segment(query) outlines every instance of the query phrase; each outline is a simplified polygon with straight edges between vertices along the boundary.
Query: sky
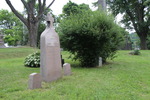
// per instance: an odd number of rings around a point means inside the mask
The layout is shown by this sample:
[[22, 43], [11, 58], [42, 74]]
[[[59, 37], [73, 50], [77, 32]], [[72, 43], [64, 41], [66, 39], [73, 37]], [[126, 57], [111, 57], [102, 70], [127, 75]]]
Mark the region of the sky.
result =
[[[69, 0], [55, 0], [55, 1], [51, 7], [50, 7], [52, 10], [54, 15], [58, 15], [62, 13], [62, 10], [63, 6], [69, 2]], [[79, 4], [86, 3], [84, 4], [89, 4], [89, 5], [92, 10], [96, 10], [98, 8], [93, 7], [92, 3], [98, 0], [71, 0], [71, 1], [76, 3]], [[10, 0], [16, 9], [21, 12], [23, 11], [23, 3], [22, 5], [21, 0]], [[10, 11], [11, 11], [9, 7], [5, 1], [6, 0], [1, 0], [0, 7], [0, 9], [6, 9]], [[121, 17], [120, 16], [116, 18], [117, 22], [119, 22]], [[47, 0], [47, 5], [51, 3], [52, 0]]]
[[[69, 0], [55, 0], [55, 1], [51, 7], [50, 7], [52, 10], [54, 15], [58, 15], [62, 13], [62, 10], [63, 6], [69, 2]], [[98, 8], [93, 7], [92, 3], [98, 0], [71, 0], [71, 1], [76, 3], [79, 4], [86, 3], [84, 4], [89, 4], [89, 5], [92, 10], [96, 10]], [[10, 0], [16, 9], [17, 10], [21, 12], [23, 11], [23, 3], [22, 5], [21, 0]], [[6, 0], [1, 0], [0, 5], [0, 11], [2, 9], [6, 9], [10, 11], [11, 11], [9, 7], [5, 1]], [[122, 16], [120, 15], [116, 17], [116, 21], [119, 22], [121, 20]], [[47, 0], [47, 5], [51, 3], [52, 0]], [[120, 24], [121, 26], [123, 25], [121, 24]]]
[[[62, 9], [65, 4], [68, 4], [66, 3], [70, 1], [68, 0], [55, 0], [55, 1], [51, 7], [50, 7], [52, 10], [54, 15], [58, 15], [62, 13]], [[98, 1], [96, 0], [71, 0], [71, 1], [76, 3], [79, 4], [86, 3], [84, 4], [89, 4], [91, 9], [95, 10], [97, 8], [92, 7], [92, 3], [95, 1]], [[10, 0], [16, 9], [21, 12], [22, 10], [23, 12], [23, 6], [21, 2], [21, 0]], [[0, 9], [6, 9], [10, 11], [11, 11], [9, 7], [6, 3], [5, 0], [1, 0], [0, 5]], [[52, 0], [47, 0], [47, 5], [51, 3]]]

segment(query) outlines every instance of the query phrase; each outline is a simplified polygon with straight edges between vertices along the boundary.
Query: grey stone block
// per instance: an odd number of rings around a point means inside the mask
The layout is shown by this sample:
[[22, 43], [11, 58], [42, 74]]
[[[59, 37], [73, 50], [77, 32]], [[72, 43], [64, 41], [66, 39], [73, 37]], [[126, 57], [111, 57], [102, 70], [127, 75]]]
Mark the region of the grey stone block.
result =
[[32, 73], [31, 75], [30, 73], [29, 80], [29, 89], [35, 89], [43, 87], [41, 85], [42, 80], [41, 82], [41, 75], [37, 73]]

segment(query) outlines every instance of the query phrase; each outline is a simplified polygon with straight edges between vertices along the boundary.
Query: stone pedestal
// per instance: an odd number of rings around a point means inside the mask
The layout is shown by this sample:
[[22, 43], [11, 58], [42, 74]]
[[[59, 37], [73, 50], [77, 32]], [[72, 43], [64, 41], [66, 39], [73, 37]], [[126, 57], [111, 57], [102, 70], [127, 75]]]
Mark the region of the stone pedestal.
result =
[[41, 51], [40, 62], [41, 60], [40, 64], [41, 63], [40, 69], [42, 80], [46, 82], [50, 82], [56, 80], [61, 77], [62, 77], [62, 70], [60, 50], [60, 43], [58, 34], [55, 31], [53, 25], [54, 20], [50, 14], [48, 14], [46, 18], [47, 24], [47, 26], [44, 32], [42, 33], [41, 38], [41, 43], [40, 47]]
[[71, 75], [71, 67], [69, 63], [65, 63], [63, 66], [63, 69], [64, 75]]
[[33, 74], [30, 74], [29, 79], [29, 89], [34, 89], [41, 88], [41, 78], [40, 74], [35, 73], [31, 73]]

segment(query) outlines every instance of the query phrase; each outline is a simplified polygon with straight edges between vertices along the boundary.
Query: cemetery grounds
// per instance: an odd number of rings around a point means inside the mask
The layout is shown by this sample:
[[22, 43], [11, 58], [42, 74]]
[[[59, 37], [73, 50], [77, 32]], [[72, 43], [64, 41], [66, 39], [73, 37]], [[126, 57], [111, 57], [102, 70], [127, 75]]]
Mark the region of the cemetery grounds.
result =
[[27, 47], [22, 47], [20, 48], [1, 48], [0, 51], [0, 100], [149, 100], [150, 98], [150, 51], [147, 50], [141, 51], [141, 55], [138, 56], [134, 55], [129, 55], [129, 51], [118, 51], [116, 55], [117, 57], [113, 60], [108, 60], [108, 63], [99, 68], [83, 68], [79, 67], [79, 61], [73, 61], [68, 58], [70, 54], [64, 50], [62, 53], [62, 55], [66, 62], [70, 63], [72, 67], [72, 76], [65, 76], [58, 80], [51, 83], [42, 83], [42, 89], [28, 90], [28, 84], [29, 74], [36, 72], [37, 73], [41, 72], [39, 68], [34, 68], [24, 67], [23, 63], [26, 56], [38, 50], [39, 49], [35, 49]]

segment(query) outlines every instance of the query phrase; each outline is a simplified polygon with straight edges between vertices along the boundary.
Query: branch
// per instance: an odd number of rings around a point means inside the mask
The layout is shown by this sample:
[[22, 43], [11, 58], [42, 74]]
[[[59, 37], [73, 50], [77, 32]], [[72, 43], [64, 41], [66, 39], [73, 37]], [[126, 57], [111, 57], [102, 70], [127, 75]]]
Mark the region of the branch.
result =
[[31, 11], [32, 10], [33, 10], [35, 6], [36, 2], [36, 0], [29, 0], [28, 4]]
[[46, 4], [46, 0], [43, 0], [43, 6], [42, 4], [43, 11]]
[[[46, 4], [45, 5], [46, 1], [47, 0], [44, 0], [43, 3], [43, 5], [41, 9], [42, 9], [41, 13], [38, 14], [37, 18], [40, 19], [41, 19], [41, 18], [45, 11], [47, 11], [49, 7], [53, 4], [55, 0], [52, 1], [44, 11], [44, 8]], [[39, 7], [39, 9], [40, 9], [40, 8]]]
[[41, 10], [42, 6], [41, 0], [38, 0], [39, 5], [37, 6], [39, 6], [38, 13], [41, 13], [42, 9]]
[[14, 14], [27, 26], [27, 20], [19, 13], [18, 12], [13, 6], [9, 0], [5, 0], [6, 2], [9, 6]]
[[39, 6], [40, 9], [41, 7], [41, 0], [38, 0]]
[[23, 4], [27, 10], [27, 12], [31, 12], [30, 11], [28, 4], [23, 0], [21, 0]]
[[49, 7], [53, 4], [55, 0], [53, 0], [46, 9], [47, 11]]
[[[129, 7], [126, 7], [126, 12], [130, 18], [132, 23], [133, 23], [134, 28], [138, 35], [139, 33], [140, 35], [138, 28], [137, 29], [137, 24], [135, 23], [135, 19], [132, 14], [132, 13], [129, 9]], [[125, 5], [124, 6], [128, 5], [127, 1], [125, 0]]]

